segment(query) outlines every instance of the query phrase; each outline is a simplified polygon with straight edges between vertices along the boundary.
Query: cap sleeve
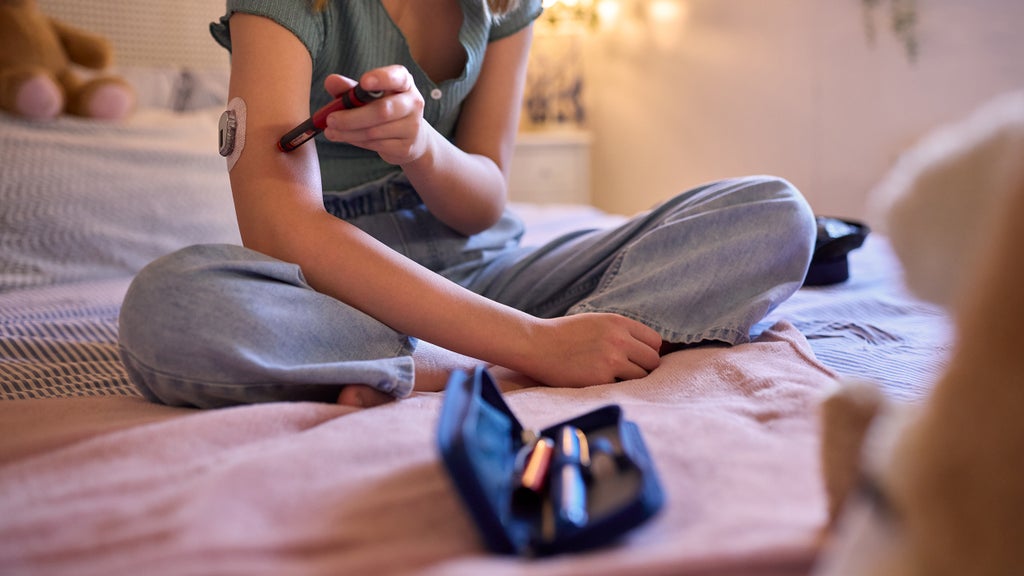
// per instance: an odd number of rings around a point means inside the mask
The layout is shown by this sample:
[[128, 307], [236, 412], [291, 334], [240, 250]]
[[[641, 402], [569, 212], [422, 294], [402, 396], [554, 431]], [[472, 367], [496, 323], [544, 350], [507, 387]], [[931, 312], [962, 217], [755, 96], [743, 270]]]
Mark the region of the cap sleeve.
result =
[[542, 0], [523, 0], [515, 11], [505, 15], [496, 23], [491, 27], [488, 40], [492, 42], [511, 35], [521, 30], [533, 22], [542, 12]]
[[231, 45], [229, 20], [233, 13], [244, 13], [267, 17], [293, 33], [306, 47], [314, 61], [323, 45], [325, 37], [325, 13], [317, 13], [312, 10], [311, 3], [306, 1], [292, 2], [283, 2], [279, 0], [228, 0], [226, 14], [210, 25], [211, 34], [217, 42], [230, 51]]

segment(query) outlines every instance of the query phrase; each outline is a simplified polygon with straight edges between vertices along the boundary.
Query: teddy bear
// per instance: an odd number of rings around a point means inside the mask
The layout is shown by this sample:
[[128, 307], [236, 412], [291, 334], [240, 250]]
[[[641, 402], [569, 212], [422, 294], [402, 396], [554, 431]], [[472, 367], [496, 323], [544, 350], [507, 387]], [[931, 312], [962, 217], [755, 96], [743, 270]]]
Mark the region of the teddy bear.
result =
[[35, 0], [0, 0], [0, 110], [25, 118], [40, 120], [53, 118], [62, 113], [98, 119], [117, 120], [126, 117], [133, 109], [135, 100], [134, 91], [129, 83], [115, 75], [99, 75], [85, 79], [73, 70], [72, 64], [99, 71], [107, 67], [112, 59], [113, 49], [103, 37], [89, 33], [47, 16], [38, 7]]
[[1000, 96], [963, 120], [934, 132], [903, 157], [872, 193], [879, 228], [886, 232], [903, 267], [907, 286], [918, 296], [946, 308], [954, 324], [954, 342], [948, 363], [925, 398], [913, 404], [893, 402], [868, 381], [846, 381], [823, 405], [822, 463], [833, 523], [827, 544], [814, 576], [994, 576], [1020, 574], [1024, 566], [1024, 336], [1024, 274], [1021, 227], [1024, 216], [1024, 91]]

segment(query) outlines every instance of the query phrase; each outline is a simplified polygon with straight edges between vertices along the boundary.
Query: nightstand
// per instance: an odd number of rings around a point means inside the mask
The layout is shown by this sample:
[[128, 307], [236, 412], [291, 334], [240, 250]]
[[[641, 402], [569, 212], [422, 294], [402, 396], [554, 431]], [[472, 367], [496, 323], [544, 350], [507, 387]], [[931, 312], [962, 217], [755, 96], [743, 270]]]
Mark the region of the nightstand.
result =
[[519, 132], [510, 172], [510, 200], [517, 202], [590, 204], [590, 149], [591, 137], [588, 131], [577, 130], [545, 130]]

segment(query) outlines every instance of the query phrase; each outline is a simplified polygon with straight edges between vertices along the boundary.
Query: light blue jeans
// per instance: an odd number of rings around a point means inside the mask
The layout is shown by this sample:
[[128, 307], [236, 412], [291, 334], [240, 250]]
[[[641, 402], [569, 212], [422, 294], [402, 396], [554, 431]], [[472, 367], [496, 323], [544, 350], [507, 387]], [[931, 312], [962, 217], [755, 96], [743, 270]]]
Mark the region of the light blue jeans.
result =
[[[813, 213], [800, 193], [784, 179], [753, 177], [716, 182], [682, 193], [615, 229], [572, 232], [541, 247], [521, 247], [522, 223], [509, 212], [493, 228], [469, 238], [458, 234], [431, 216], [405, 178], [399, 174], [342, 194], [325, 194], [325, 207], [337, 217], [344, 218], [420, 264], [484, 296], [541, 317], [594, 312], [614, 312], [642, 322], [659, 332], [665, 341], [682, 344], [715, 341], [737, 344], [748, 340], [751, 327], [801, 286], [812, 254], [816, 231]], [[345, 383], [365, 383], [399, 398], [410, 394], [413, 385], [415, 341], [340, 301], [316, 292], [306, 283], [299, 267], [235, 245], [196, 245], [157, 259], [138, 274], [126, 294], [120, 317], [120, 353], [132, 380], [147, 398], [168, 404], [213, 407], [242, 403], [287, 400], [334, 401]]]

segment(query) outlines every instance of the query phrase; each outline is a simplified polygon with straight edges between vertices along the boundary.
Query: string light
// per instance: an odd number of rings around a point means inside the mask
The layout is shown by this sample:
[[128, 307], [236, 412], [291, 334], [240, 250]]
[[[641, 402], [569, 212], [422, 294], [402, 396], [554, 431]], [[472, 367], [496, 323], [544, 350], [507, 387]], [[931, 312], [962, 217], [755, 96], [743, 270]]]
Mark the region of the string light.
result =
[[594, 27], [613, 28], [627, 18], [644, 21], [650, 24], [677, 22], [685, 12], [684, 0], [543, 0], [542, 5], [544, 9], [543, 19], [550, 24], [557, 25], [565, 23], [585, 24]]

